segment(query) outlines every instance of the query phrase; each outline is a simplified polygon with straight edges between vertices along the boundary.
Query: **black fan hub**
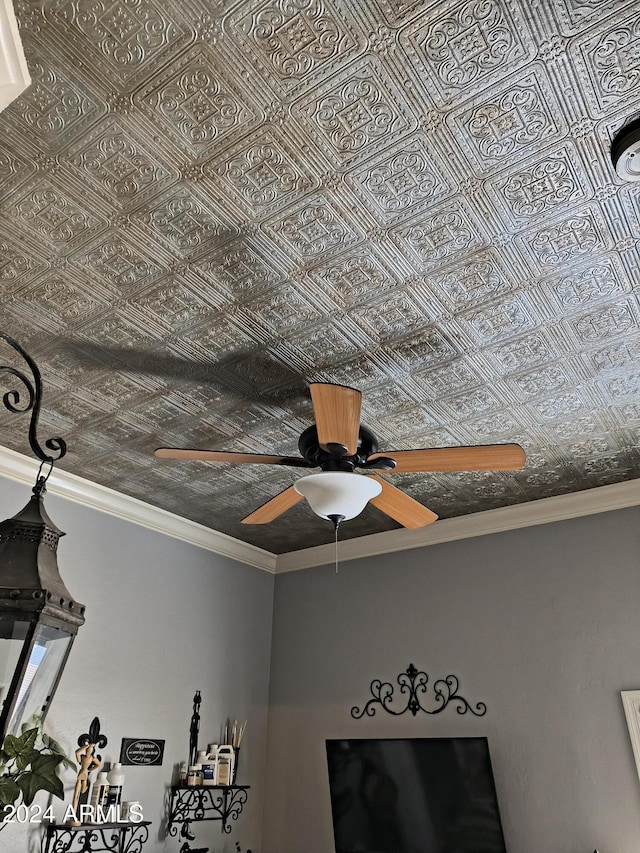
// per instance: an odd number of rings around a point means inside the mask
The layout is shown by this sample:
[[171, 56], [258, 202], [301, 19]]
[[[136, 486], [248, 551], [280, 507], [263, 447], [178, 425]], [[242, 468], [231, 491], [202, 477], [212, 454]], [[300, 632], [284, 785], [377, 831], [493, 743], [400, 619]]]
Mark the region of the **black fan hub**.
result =
[[360, 425], [357, 450], [354, 455], [346, 456], [346, 448], [339, 444], [330, 444], [327, 449], [320, 447], [316, 426], [312, 425], [301, 433], [298, 445], [301, 456], [312, 465], [320, 468], [324, 471], [344, 471], [351, 472], [357, 467], [364, 467], [370, 454], [377, 452], [378, 444], [376, 436], [365, 426]]
[[366, 462], [362, 467], [369, 469], [375, 469], [385, 471], [390, 471], [396, 468], [396, 462], [392, 457], [379, 456], [374, 460]]

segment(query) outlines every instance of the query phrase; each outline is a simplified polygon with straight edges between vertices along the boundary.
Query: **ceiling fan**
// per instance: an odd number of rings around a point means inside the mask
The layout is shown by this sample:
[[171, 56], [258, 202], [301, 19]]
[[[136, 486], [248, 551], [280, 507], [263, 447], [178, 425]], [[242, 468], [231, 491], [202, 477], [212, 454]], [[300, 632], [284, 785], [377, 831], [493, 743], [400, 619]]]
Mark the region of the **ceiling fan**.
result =
[[298, 442], [300, 456], [288, 456], [160, 447], [154, 452], [158, 458], [233, 463], [273, 464], [303, 468], [320, 468], [322, 473], [305, 476], [241, 520], [245, 524], [264, 524], [274, 520], [305, 497], [316, 514], [337, 524], [360, 513], [368, 501], [406, 528], [419, 528], [432, 523], [439, 516], [372, 472], [378, 470], [387, 473], [474, 471], [485, 470], [513, 470], [521, 468], [525, 462], [524, 450], [518, 444], [508, 444], [391, 451], [384, 455], [378, 453], [378, 441], [374, 434], [360, 422], [362, 392], [350, 387], [328, 383], [311, 383], [310, 388], [315, 423], [303, 431]]

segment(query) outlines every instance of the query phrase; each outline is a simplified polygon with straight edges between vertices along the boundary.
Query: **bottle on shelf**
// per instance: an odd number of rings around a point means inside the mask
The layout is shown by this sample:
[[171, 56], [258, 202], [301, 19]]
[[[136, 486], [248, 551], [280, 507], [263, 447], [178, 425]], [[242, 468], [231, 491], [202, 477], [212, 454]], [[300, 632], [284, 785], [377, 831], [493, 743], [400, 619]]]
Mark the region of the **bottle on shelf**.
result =
[[97, 778], [93, 785], [90, 799], [91, 813], [91, 821], [96, 823], [105, 821], [108, 807], [107, 803], [109, 786], [107, 773], [103, 771], [99, 773]]
[[121, 762], [115, 762], [107, 775], [108, 783], [107, 804], [110, 820], [117, 820], [119, 817], [120, 807], [122, 800], [122, 791], [124, 783], [124, 775]]
[[206, 756], [202, 763], [203, 777], [203, 784], [211, 786], [218, 784], [218, 744], [209, 744], [207, 750]]
[[203, 780], [202, 768], [200, 764], [196, 764], [189, 766], [188, 772], [187, 783], [188, 787], [197, 787], [201, 785]]
[[217, 784], [222, 785], [232, 785], [234, 774], [234, 763], [235, 759], [234, 750], [231, 745], [222, 745], [218, 748], [217, 777]]

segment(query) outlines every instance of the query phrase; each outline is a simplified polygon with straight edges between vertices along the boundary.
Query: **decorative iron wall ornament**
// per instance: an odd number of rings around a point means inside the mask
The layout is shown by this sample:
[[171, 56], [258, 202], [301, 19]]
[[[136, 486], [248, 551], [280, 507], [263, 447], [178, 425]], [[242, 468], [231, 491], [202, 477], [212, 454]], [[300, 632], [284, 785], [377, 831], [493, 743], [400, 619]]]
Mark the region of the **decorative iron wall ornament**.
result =
[[200, 715], [201, 695], [198, 689], [193, 697], [193, 712], [190, 723], [189, 759], [189, 764], [195, 764], [198, 750], [198, 741], [200, 721]]
[[457, 676], [451, 675], [433, 682], [433, 693], [432, 704], [425, 708], [420, 699], [427, 694], [429, 677], [410, 663], [406, 671], [399, 674], [397, 680], [401, 694], [408, 694], [407, 704], [400, 710], [391, 707], [395, 688], [390, 682], [383, 682], [378, 679], [372, 681], [370, 687], [372, 696], [362, 708], [355, 706], [351, 708], [351, 716], [357, 720], [365, 716], [374, 716], [378, 706], [389, 713], [398, 716], [410, 711], [414, 717], [420, 711], [432, 715], [442, 712], [450, 703], [454, 703], [458, 714], [465, 714], [469, 711], [476, 716], [483, 716], [486, 712], [486, 705], [480, 701], [473, 706], [458, 693], [459, 682]]
[[0, 373], [6, 373], [18, 379], [22, 384], [27, 393], [25, 400], [21, 391], [17, 389], [10, 390], [3, 394], [2, 400], [5, 407], [12, 413], [17, 414], [31, 412], [31, 417], [28, 435], [30, 447], [37, 458], [43, 463], [47, 462], [51, 464], [60, 459], [67, 453], [66, 441], [59, 437], [53, 437], [46, 440], [45, 445], [49, 453], [45, 452], [37, 438], [37, 429], [42, 397], [42, 384], [40, 372], [36, 364], [26, 351], [12, 338], [4, 333], [0, 332], [0, 337], [24, 359], [31, 373], [31, 377], [23, 370], [7, 365], [0, 365]]
[[72, 853], [79, 850], [100, 853], [141, 853], [149, 835], [150, 820], [142, 822], [117, 825], [112, 824], [71, 826], [62, 824], [47, 824], [44, 845], [44, 853]]
[[84, 733], [80, 735], [77, 742], [79, 747], [82, 747], [93, 744], [100, 749], [104, 749], [108, 742], [107, 738], [100, 730], [100, 720], [96, 715], [93, 719], [90, 725], [88, 733]]
[[178, 825], [182, 825], [179, 837], [194, 840], [194, 835], [189, 836], [190, 829], [184, 830], [185, 824], [202, 821], [221, 821], [221, 829], [224, 834], [230, 834], [232, 830], [231, 821], [236, 821], [242, 812], [247, 801], [249, 786], [232, 786], [200, 786], [194, 787], [172, 786], [167, 831], [169, 836], [176, 837], [178, 833]]

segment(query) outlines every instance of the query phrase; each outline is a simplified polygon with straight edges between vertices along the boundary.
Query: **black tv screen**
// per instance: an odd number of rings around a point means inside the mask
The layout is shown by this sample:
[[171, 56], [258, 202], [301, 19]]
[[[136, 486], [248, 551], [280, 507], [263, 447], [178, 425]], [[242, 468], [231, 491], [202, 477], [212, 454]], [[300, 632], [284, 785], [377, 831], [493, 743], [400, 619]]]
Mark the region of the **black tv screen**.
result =
[[482, 737], [463, 738], [371, 739], [327, 740], [326, 744], [335, 846], [336, 853], [506, 853], [487, 739]]

